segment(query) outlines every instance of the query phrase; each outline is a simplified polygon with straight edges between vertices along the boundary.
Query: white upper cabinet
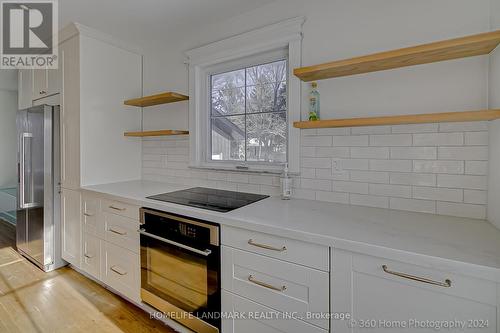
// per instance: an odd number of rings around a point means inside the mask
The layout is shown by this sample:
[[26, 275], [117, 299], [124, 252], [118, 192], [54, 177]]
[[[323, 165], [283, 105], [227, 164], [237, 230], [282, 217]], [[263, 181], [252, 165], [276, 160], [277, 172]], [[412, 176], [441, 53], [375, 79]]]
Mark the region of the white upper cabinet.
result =
[[32, 100], [35, 100], [48, 96], [48, 73], [46, 69], [34, 69], [33, 72], [33, 83], [32, 96]]
[[[61, 128], [62, 148], [61, 175], [63, 188], [76, 189], [86, 185], [132, 180], [141, 178], [141, 141], [124, 137], [124, 132], [140, 128], [141, 114], [123, 104], [124, 100], [141, 96], [142, 56], [114, 45], [112, 41], [107, 41], [105, 37], [94, 31], [79, 25], [70, 25], [60, 33], [62, 43], [59, 48], [60, 71], [62, 79], [61, 110]], [[48, 89], [57, 89], [57, 82], [51, 87], [50, 78], [54, 73], [48, 72], [49, 83]]]

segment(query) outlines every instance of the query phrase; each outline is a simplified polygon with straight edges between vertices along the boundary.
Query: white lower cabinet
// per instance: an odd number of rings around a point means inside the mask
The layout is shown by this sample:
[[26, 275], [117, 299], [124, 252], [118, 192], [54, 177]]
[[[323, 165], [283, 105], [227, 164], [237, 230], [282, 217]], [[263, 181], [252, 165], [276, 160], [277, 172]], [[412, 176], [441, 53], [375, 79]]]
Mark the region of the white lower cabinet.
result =
[[253, 332], [264, 333], [327, 333], [328, 331], [302, 321], [292, 318], [286, 318], [281, 315], [275, 310], [247, 299], [223, 290], [222, 293], [222, 310], [224, 314], [232, 314], [225, 317], [222, 321], [222, 333], [249, 333]]
[[101, 245], [101, 240], [95, 236], [90, 234], [84, 233], [82, 239], [82, 256], [81, 269], [93, 277], [99, 280], [101, 277], [100, 271]]
[[104, 238], [106, 241], [130, 250], [131, 252], [139, 253], [140, 243], [140, 237], [138, 232], [139, 226], [139, 221], [133, 220], [126, 217], [108, 213], [109, 212], [103, 212], [102, 214], [104, 226]]
[[80, 213], [81, 211], [80, 192], [66, 189], [62, 189], [61, 194], [61, 254], [63, 259], [75, 266], [79, 268], [81, 263], [81, 228]]
[[329, 312], [329, 273], [295, 264], [224, 246], [222, 246], [222, 288], [243, 297], [247, 298], [276, 310], [288, 313], [295, 313], [306, 321], [325, 329], [329, 329], [329, 319], [320, 320], [311, 318], [308, 314]]
[[115, 290], [134, 301], [140, 302], [140, 267], [139, 256], [138, 254], [124, 249], [108, 242], [104, 242], [102, 253], [101, 273], [103, 282]]
[[[426, 267], [380, 258], [339, 251], [335, 251], [335, 275], [332, 279], [333, 289], [332, 294], [333, 312], [352, 312], [353, 322], [333, 320], [333, 332], [361, 332], [380, 333], [390, 331], [416, 333], [429, 333], [443, 330], [447, 332], [490, 333], [498, 332], [497, 317], [497, 288], [496, 283], [464, 276], [453, 272], [436, 269], [435, 265]], [[443, 325], [464, 325], [452, 328], [443, 328]], [[436, 329], [439, 324], [441, 328]]]

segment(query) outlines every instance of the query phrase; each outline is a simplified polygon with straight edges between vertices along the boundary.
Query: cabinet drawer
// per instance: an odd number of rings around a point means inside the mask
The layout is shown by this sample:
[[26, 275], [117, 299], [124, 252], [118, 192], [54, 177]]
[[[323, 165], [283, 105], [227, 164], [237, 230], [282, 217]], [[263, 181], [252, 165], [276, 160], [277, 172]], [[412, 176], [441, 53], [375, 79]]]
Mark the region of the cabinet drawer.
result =
[[223, 226], [221, 231], [222, 235], [222, 244], [240, 249], [291, 262], [319, 269], [325, 271], [329, 271], [329, 247], [276, 236], [268, 234], [230, 227]]
[[102, 210], [109, 213], [116, 214], [121, 216], [130, 218], [139, 221], [139, 207], [137, 206], [131, 205], [116, 201], [106, 199], [102, 199]]
[[100, 199], [87, 195], [82, 195], [82, 211], [83, 231], [87, 233], [95, 236], [99, 236], [99, 223], [98, 218], [100, 210]]
[[90, 234], [84, 233], [83, 237], [83, 241], [81, 267], [85, 272], [94, 277], [100, 280], [100, 270], [101, 244], [101, 240], [95, 236]]
[[102, 214], [104, 222], [104, 239], [107, 241], [131, 251], [139, 254], [140, 244], [140, 237], [138, 232], [139, 226], [139, 222], [128, 218], [105, 212]]
[[420, 290], [422, 295], [426, 290], [430, 292], [429, 295], [434, 294], [448, 295], [455, 298], [460, 298], [473, 300], [481, 303], [495, 305], [497, 302], [495, 290], [495, 283], [482, 280], [475, 279], [432, 267], [425, 267], [403, 262], [357, 254], [353, 255], [352, 264], [353, 276], [362, 279], [378, 280], [396, 286], [396, 283], [407, 290]]
[[135, 253], [129, 251], [107, 242], [103, 242], [103, 250], [101, 274], [103, 282], [132, 300], [140, 302], [140, 284], [139, 280], [140, 272], [139, 256]]
[[[299, 320], [284, 318], [275, 311], [269, 308], [225, 291], [222, 291], [222, 311], [226, 313], [242, 313], [247, 319], [232, 319], [228, 318], [222, 320], [222, 332], [227, 333], [246, 333], [250, 332], [269, 333], [327, 333], [327, 331]], [[255, 318], [248, 318], [250, 314], [255, 313], [272, 314], [279, 318], [272, 319]]]
[[[280, 311], [293, 312], [306, 315], [306, 312], [325, 313], [329, 312], [329, 274], [325, 272], [274, 259], [224, 246], [222, 246], [222, 288], [238, 295], [242, 296]], [[328, 330], [329, 324], [328, 320], [306, 320]]]

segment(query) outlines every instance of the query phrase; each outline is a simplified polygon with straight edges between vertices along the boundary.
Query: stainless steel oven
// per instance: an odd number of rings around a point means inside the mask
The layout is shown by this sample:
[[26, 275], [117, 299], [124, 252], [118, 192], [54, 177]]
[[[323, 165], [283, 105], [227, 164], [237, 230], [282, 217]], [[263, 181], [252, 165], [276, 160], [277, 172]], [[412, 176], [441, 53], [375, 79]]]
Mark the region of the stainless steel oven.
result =
[[221, 295], [220, 290], [220, 258], [219, 227], [214, 224], [168, 213], [142, 208], [141, 215], [140, 241], [141, 247], [141, 298], [146, 303], [165, 313], [166, 315], [194, 331], [201, 333], [218, 333], [220, 329]]

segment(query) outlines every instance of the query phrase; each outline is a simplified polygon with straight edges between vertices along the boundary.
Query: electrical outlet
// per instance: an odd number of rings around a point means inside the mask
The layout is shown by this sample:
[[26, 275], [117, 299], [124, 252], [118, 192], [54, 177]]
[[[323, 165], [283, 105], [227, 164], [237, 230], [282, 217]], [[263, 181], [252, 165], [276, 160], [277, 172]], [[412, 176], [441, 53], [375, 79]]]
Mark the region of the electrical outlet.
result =
[[332, 162], [332, 175], [337, 175], [335, 176], [343, 175], [344, 173], [343, 164], [341, 159], [333, 159]]

